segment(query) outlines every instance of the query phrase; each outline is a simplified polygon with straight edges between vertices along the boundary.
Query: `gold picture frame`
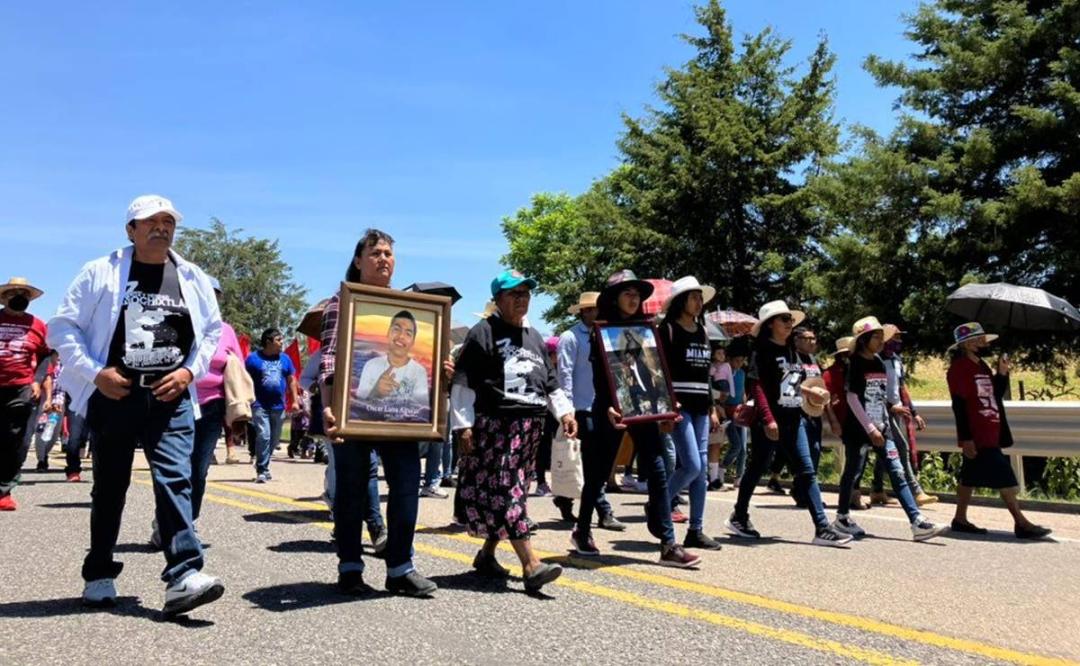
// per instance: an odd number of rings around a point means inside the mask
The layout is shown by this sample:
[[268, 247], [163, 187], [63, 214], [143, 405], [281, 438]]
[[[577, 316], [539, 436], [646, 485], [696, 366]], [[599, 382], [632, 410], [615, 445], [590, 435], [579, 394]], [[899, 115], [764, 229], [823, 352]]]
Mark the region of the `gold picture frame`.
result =
[[449, 389], [442, 368], [449, 355], [451, 314], [451, 301], [448, 297], [341, 282], [340, 293], [335, 375], [332, 390], [332, 408], [341, 437], [379, 441], [436, 441], [446, 439]]

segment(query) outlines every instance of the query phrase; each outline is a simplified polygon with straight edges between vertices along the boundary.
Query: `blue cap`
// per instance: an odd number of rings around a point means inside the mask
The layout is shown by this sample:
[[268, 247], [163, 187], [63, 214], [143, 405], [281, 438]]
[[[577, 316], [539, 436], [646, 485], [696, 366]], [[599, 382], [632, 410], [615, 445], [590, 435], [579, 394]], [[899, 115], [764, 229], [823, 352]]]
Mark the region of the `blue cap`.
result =
[[512, 289], [523, 284], [534, 290], [539, 284], [536, 280], [525, 276], [517, 270], [507, 269], [498, 275], [491, 283], [491, 293], [493, 297], [497, 296], [501, 291]]
[[222, 292], [222, 289], [218, 280], [218, 279], [212, 276], [208, 276], [212, 287], [214, 291], [218, 292]]

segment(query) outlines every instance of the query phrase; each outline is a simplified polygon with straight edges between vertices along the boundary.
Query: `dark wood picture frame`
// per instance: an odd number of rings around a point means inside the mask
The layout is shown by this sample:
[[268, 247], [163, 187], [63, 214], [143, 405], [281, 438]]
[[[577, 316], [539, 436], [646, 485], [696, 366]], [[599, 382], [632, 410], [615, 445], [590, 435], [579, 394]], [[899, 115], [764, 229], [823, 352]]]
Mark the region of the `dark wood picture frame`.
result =
[[[679, 415], [675, 409], [675, 396], [661, 340], [655, 325], [649, 322], [638, 321], [621, 323], [597, 321], [594, 325], [594, 333], [598, 336], [604, 368], [610, 389], [612, 403], [623, 415], [623, 423], [630, 425], [634, 424], [675, 419]], [[618, 354], [618, 350], [610, 349], [604, 331], [635, 329], [646, 332], [652, 336], [656, 356], [654, 369], [645, 369], [653, 391], [644, 395], [658, 409], [644, 413], [637, 413], [633, 410], [628, 410], [620, 390], [625, 383], [621, 376], [616, 376], [612, 363], [612, 355]], [[647, 345], [643, 345], [643, 351], [651, 348]], [[656, 379], [660, 380], [658, 387]]]
[[[352, 439], [383, 441], [437, 441], [446, 439], [449, 390], [442, 368], [450, 352], [451, 301], [449, 297], [396, 290], [346, 282], [341, 282], [340, 294], [335, 374], [332, 390], [332, 410], [339, 427], [339, 436]], [[400, 422], [388, 418], [384, 420], [361, 419], [350, 415], [359, 399], [351, 394], [360, 377], [354, 370], [356, 359], [356, 342], [355, 329], [357, 316], [363, 316], [365, 306], [376, 306], [385, 311], [391, 309], [431, 313], [434, 317], [429, 390], [430, 418], [422, 422]], [[365, 364], [375, 358], [368, 358]]]

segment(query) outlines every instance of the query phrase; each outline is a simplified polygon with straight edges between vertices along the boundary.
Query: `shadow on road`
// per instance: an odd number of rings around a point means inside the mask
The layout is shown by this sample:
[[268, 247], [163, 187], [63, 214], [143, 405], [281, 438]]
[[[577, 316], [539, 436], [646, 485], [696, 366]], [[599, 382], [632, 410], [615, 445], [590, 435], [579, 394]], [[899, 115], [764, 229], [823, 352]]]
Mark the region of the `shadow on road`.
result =
[[47, 618], [98, 613], [105, 613], [120, 616], [144, 619], [156, 622], [168, 623], [191, 628], [203, 628], [213, 626], [213, 621], [193, 619], [185, 615], [167, 618], [158, 610], [143, 606], [137, 596], [119, 596], [115, 606], [104, 608], [88, 608], [83, 605], [81, 597], [35, 600], [5, 603], [0, 603], [0, 618]]
[[276, 585], [255, 589], [243, 594], [241, 597], [261, 609], [273, 612], [285, 612], [350, 603], [361, 600], [378, 598], [382, 594], [377, 592], [366, 596], [349, 596], [340, 593], [334, 584], [317, 581]]
[[330, 520], [329, 510], [280, 510], [247, 514], [243, 516], [244, 520], [249, 522], [282, 524], [283, 523], [304, 523], [325, 522]]
[[1029, 540], [1016, 538], [1013, 533], [1004, 531], [991, 531], [984, 535], [980, 535], [955, 532], [951, 531], [942, 536], [952, 539], [963, 541], [976, 541], [1000, 543], [1006, 543], [1020, 546], [1029, 545], [1033, 545], [1041, 543], [1055, 543], [1052, 534], [1049, 538], [1041, 540]]
[[87, 509], [91, 508], [91, 502], [58, 502], [56, 503], [48, 503], [38, 504], [37, 506], [42, 508], [57, 509]]
[[323, 540], [301, 539], [302, 540], [286, 541], [275, 545], [267, 546], [267, 550], [280, 553], [334, 553], [335, 549], [334, 544], [328, 540]]
[[154, 546], [148, 543], [128, 543], [124, 544], [118, 544], [114, 549], [114, 553], [135, 553], [146, 554], [159, 553], [162, 549]]

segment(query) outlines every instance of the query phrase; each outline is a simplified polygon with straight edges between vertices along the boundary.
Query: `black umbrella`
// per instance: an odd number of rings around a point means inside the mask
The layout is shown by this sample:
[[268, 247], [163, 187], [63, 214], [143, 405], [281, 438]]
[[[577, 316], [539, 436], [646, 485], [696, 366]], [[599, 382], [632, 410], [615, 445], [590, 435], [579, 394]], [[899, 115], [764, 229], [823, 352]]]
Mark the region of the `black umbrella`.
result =
[[455, 287], [442, 282], [418, 282], [405, 287], [403, 291], [409, 291], [450, 297], [452, 301], [452, 305], [457, 303], [462, 297]]
[[1013, 285], [1007, 283], [973, 284], [962, 286], [947, 297], [945, 309], [970, 321], [977, 321], [985, 326], [1029, 330], [1080, 330], [1080, 311], [1065, 300], [1040, 289]]

